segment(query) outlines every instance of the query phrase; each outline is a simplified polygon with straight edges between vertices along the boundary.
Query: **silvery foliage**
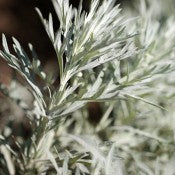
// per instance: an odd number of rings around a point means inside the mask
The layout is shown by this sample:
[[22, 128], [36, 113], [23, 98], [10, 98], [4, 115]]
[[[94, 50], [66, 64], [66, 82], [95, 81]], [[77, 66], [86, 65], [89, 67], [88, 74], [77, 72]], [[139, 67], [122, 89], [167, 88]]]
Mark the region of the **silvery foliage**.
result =
[[[122, 60], [132, 56], [135, 52], [135, 50], [130, 39], [129, 38], [136, 33], [128, 34], [124, 31], [126, 22], [120, 14], [120, 10], [118, 6], [113, 7], [115, 2], [113, 1], [105, 1], [98, 9], [99, 1], [93, 1], [89, 13], [82, 12], [82, 7], [81, 2], [78, 10], [69, 5], [68, 1], [53, 1], [60, 23], [60, 28], [54, 33], [52, 16], [50, 13], [48, 21], [42, 18], [41, 12], [37, 9], [50, 39], [51, 39], [56, 52], [59, 65], [60, 75], [60, 84], [57, 90], [51, 90], [48, 84], [47, 86], [50, 96], [49, 100], [45, 99], [43, 94], [43, 90], [38, 87], [33, 77], [34, 73], [38, 74], [42, 79], [47, 80], [47, 75], [41, 71], [41, 66], [36, 54], [31, 44], [28, 44], [32, 54], [32, 61], [23, 49], [19, 42], [13, 37], [13, 46], [17, 56], [14, 55], [9, 51], [5, 36], [3, 34], [3, 43], [4, 51], [0, 54], [8, 61], [9, 65], [21, 73], [25, 77], [32, 89], [32, 92], [36, 100], [35, 105], [36, 105], [40, 116], [46, 116], [52, 119], [59, 116], [66, 115], [80, 108], [88, 101], [92, 101], [97, 100], [101, 101], [105, 100], [109, 100], [119, 95], [121, 91], [121, 95], [130, 95], [117, 89], [124, 89], [125, 83], [127, 80], [127, 76], [119, 80], [111, 72], [111, 77], [109, 82], [103, 82], [103, 77], [105, 72], [105, 68], [102, 68], [94, 83], [84, 82], [82, 80], [88, 71], [110, 61], [117, 60], [117, 65]], [[148, 78], [150, 70], [152, 70], [153, 74], [159, 73], [170, 66], [168, 63], [165, 67], [154, 65], [146, 71], [148, 72], [146, 78]], [[135, 89], [137, 83], [133, 84], [125, 85]], [[118, 86], [114, 81], [114, 77], [120, 83]], [[143, 73], [136, 72], [142, 79]], [[81, 89], [82, 92], [76, 93], [77, 89]], [[63, 58], [65, 54], [65, 66]], [[131, 78], [135, 78], [133, 74]], [[71, 80], [71, 84], [67, 83]], [[127, 88], [125, 89], [129, 92]]]
[[[58, 88], [53, 86], [54, 79], [50, 79], [42, 69], [41, 64], [33, 47], [30, 43], [29, 48], [31, 52], [32, 58], [31, 60], [17, 40], [13, 37], [13, 47], [16, 55], [12, 54], [9, 49], [5, 36], [2, 36], [3, 48], [1, 55], [5, 58], [9, 65], [20, 73], [26, 80], [30, 87], [30, 91], [34, 97], [34, 109], [27, 114], [30, 116], [35, 116], [40, 120], [31, 142], [32, 147], [26, 147], [22, 156], [25, 160], [18, 160], [22, 173], [28, 170], [30, 175], [34, 168], [41, 174], [52, 173], [56, 171], [57, 174], [90, 174], [99, 175], [101, 174], [112, 175], [116, 172], [120, 175], [125, 174], [124, 161], [119, 155], [125, 158], [125, 162], [129, 165], [127, 171], [135, 173], [154, 174], [153, 168], [158, 175], [160, 168], [154, 159], [152, 166], [149, 167], [144, 161], [141, 161], [143, 153], [138, 153], [137, 148], [148, 140], [153, 142], [169, 144], [171, 141], [158, 136], [158, 131], [153, 132], [156, 125], [149, 118], [144, 122], [140, 124], [140, 120], [134, 120], [136, 107], [140, 114], [147, 117], [150, 113], [145, 108], [145, 102], [161, 108], [153, 110], [150, 106], [152, 111], [151, 115], [159, 116], [164, 108], [158, 105], [152, 96], [155, 91], [158, 80], [163, 79], [168, 74], [173, 74], [174, 66], [174, 29], [172, 26], [174, 19], [167, 19], [163, 28], [154, 13], [155, 4], [150, 2], [150, 8], [146, 8], [145, 1], [141, 1], [139, 17], [127, 20], [121, 15], [119, 6], [115, 6], [115, 1], [111, 0], [104, 0], [100, 6], [100, 0], [93, 0], [88, 13], [82, 11], [82, 2], [80, 2], [79, 8], [75, 9], [70, 5], [68, 0], [52, 0], [56, 12], [60, 23], [59, 29], [54, 31], [52, 15], [50, 14], [48, 20], [44, 19], [41, 12], [37, 9], [37, 11], [42, 21], [48, 35], [53, 45], [57, 56], [60, 82]], [[106, 111], [103, 115], [98, 125], [94, 127], [88, 122], [86, 113], [84, 109], [80, 110], [86, 103], [91, 101], [98, 102], [105, 102], [104, 107]], [[5, 158], [8, 163], [9, 172], [14, 172], [15, 168], [10, 158], [10, 153], [19, 158], [10, 148], [3, 147], [3, 152], [9, 152]], [[39, 87], [35, 79], [35, 75], [37, 75], [46, 82], [44, 87]], [[132, 121], [134, 126], [144, 129], [142, 130], [127, 125], [126, 118]], [[112, 125], [112, 119], [109, 117], [112, 112], [119, 117], [114, 119], [114, 125]], [[106, 135], [108, 142], [104, 142], [100, 136], [100, 132]], [[55, 143], [55, 137], [61, 143], [61, 147]], [[130, 98], [137, 100], [135, 103], [130, 104]], [[65, 118], [69, 113], [73, 117], [68, 120]], [[72, 129], [72, 134], [68, 134], [73, 123], [75, 125]], [[166, 87], [159, 89], [164, 91], [168, 87], [162, 82]], [[157, 123], [163, 127], [162, 120]], [[134, 163], [128, 162], [131, 157]], [[161, 95], [157, 92], [156, 99]], [[76, 150], [76, 153], [72, 153], [71, 150]], [[61, 124], [57, 122], [62, 118]], [[145, 161], [152, 161], [149, 158]], [[5, 139], [0, 137], [0, 141]], [[165, 161], [164, 157], [160, 160]], [[150, 125], [147, 129], [147, 123]], [[140, 136], [138, 139], [136, 135]], [[132, 150], [133, 147], [137, 149]]]
[[[40, 116], [46, 116], [52, 119], [59, 116], [66, 115], [82, 107], [87, 101], [100, 100], [108, 100], [117, 95], [117, 88], [120, 87], [113, 82], [113, 76], [112, 74], [110, 83], [106, 82], [106, 86], [102, 85], [105, 70], [102, 68], [94, 83], [84, 82], [82, 81], [85, 75], [91, 70], [115, 59], [119, 61], [127, 58], [134, 54], [135, 50], [134, 48], [130, 49], [131, 41], [128, 39], [133, 36], [127, 34], [124, 30], [125, 26], [123, 17], [121, 16], [119, 6], [113, 7], [115, 2], [113, 1], [105, 1], [98, 9], [99, 1], [93, 1], [91, 5], [90, 11], [88, 14], [82, 11], [82, 2], [77, 10], [69, 6], [69, 2], [67, 1], [53, 1], [54, 6], [60, 22], [60, 27], [55, 33], [53, 27], [52, 15], [50, 13], [48, 21], [42, 18], [41, 12], [37, 9], [50, 39], [51, 39], [57, 55], [60, 73], [60, 84], [57, 89], [51, 90], [50, 86], [46, 85], [50, 95], [48, 102], [44, 97], [42, 90], [37, 86], [33, 76], [34, 73], [38, 74], [42, 79], [46, 80], [47, 76], [41, 69], [40, 62], [31, 44], [29, 45], [32, 55], [32, 61], [23, 49], [19, 42], [13, 37], [13, 46], [17, 56], [14, 55], [9, 51], [5, 36], [3, 34], [3, 43], [4, 51], [0, 53], [8, 62], [8, 64], [22, 74], [28, 82], [31, 88], [36, 101], [35, 104], [37, 107]], [[77, 89], [82, 89], [81, 93], [76, 93]], [[65, 65], [63, 58], [65, 54]], [[71, 80], [71, 84], [67, 83]]]

